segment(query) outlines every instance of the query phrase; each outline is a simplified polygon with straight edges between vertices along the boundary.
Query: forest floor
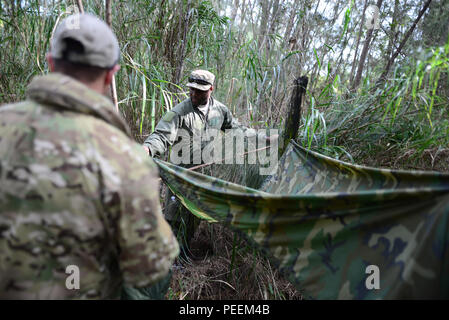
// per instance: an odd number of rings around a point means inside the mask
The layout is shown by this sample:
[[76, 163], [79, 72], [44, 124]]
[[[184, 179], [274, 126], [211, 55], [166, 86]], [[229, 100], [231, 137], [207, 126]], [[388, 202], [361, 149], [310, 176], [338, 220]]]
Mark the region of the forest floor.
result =
[[300, 292], [274, 268], [266, 258], [262, 256], [243, 239], [236, 240], [233, 232], [219, 224], [210, 224], [204, 221], [198, 227], [191, 245], [191, 250], [194, 255], [203, 258], [193, 261], [178, 260], [174, 267], [172, 280], [166, 299], [211, 300], [249, 300], [278, 299], [285, 300], [302, 299]]

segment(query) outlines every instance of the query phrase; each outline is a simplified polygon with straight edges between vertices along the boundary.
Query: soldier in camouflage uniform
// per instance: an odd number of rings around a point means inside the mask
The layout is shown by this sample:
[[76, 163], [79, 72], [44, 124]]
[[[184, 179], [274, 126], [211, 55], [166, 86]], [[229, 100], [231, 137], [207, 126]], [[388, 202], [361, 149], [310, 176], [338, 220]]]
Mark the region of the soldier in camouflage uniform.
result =
[[[179, 252], [178, 244], [161, 212], [157, 183], [157, 169], [152, 161], [132, 139], [127, 125], [114, 110], [111, 101], [104, 96], [118, 67], [119, 49], [116, 37], [104, 22], [91, 15], [74, 15], [62, 21], [53, 38], [51, 51], [47, 57], [52, 73], [34, 78], [28, 88], [25, 102], [0, 107], [0, 299], [21, 299], [118, 298], [123, 285], [142, 287], [156, 282], [165, 276]], [[76, 266], [79, 271], [79, 290], [66, 285], [69, 276], [66, 272], [68, 266]]]
[[[186, 141], [190, 142], [188, 160], [178, 165], [189, 168], [204, 162], [201, 156], [202, 150], [209, 141], [205, 137], [215, 130], [240, 129], [247, 136], [256, 135], [255, 130], [240, 125], [226, 106], [217, 100], [211, 97], [215, 78], [214, 74], [206, 70], [195, 70], [190, 73], [188, 85], [190, 92], [190, 97], [177, 105], [170, 111], [166, 113], [156, 127], [154, 132], [144, 141], [144, 148], [151, 157], [160, 157], [172, 146], [174, 150]], [[190, 241], [200, 221], [178, 202], [172, 192], [168, 190], [165, 201], [164, 215], [171, 225], [181, 244], [181, 254], [190, 253], [188, 249]], [[268, 137], [264, 135], [259, 138], [265, 139], [269, 142], [279, 137]], [[195, 139], [201, 143], [194, 143]]]

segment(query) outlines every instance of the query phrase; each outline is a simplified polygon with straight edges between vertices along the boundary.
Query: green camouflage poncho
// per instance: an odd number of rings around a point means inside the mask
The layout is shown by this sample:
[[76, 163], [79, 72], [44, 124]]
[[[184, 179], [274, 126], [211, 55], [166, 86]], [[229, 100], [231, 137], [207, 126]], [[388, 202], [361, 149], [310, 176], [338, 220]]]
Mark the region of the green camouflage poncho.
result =
[[243, 233], [259, 248], [268, 255], [273, 262], [307, 298], [324, 299], [396, 299], [419, 298], [449, 298], [449, 175], [430, 172], [414, 172], [383, 170], [351, 165], [311, 152], [291, 143], [281, 160], [276, 173], [268, 179], [259, 191], [199, 174], [161, 161], [157, 161], [162, 178], [193, 214], [212, 221], [219, 221]]

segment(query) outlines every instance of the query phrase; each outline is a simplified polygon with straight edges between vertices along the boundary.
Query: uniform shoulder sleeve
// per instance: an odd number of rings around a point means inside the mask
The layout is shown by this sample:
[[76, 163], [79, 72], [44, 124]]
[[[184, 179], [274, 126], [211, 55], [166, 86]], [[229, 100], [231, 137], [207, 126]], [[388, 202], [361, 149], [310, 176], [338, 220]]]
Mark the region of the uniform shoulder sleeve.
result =
[[150, 134], [148, 138], [145, 140], [144, 145], [148, 147], [152, 156], [154, 157], [158, 157], [162, 156], [175, 141], [177, 136], [178, 130], [181, 124], [181, 117], [176, 111], [173, 110], [166, 112], [157, 125], [154, 132]]

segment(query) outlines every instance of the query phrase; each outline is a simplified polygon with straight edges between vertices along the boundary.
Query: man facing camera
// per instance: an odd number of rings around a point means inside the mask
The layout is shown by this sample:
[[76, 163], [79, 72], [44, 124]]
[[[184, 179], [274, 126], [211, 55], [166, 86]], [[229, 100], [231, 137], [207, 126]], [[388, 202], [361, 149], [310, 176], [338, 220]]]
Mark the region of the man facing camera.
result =
[[[157, 125], [154, 132], [145, 140], [143, 147], [150, 156], [159, 157], [163, 155], [172, 147], [172, 151], [170, 161], [178, 165], [188, 168], [204, 163], [204, 151], [217, 132], [237, 129], [249, 136], [256, 135], [255, 130], [240, 125], [226, 106], [211, 96], [214, 88], [215, 75], [208, 71], [199, 69], [192, 71], [188, 79], [189, 97], [177, 105], [165, 114]], [[175, 197], [169, 190], [166, 195], [164, 213], [165, 217], [170, 224], [180, 243], [181, 249], [181, 254], [185, 259], [196, 258], [189, 250], [190, 243], [199, 224], [200, 220], [188, 211]], [[278, 136], [268, 137], [264, 134], [259, 137], [269, 143], [278, 139]], [[187, 151], [182, 153], [181, 161], [173, 161], [179, 154], [173, 150]]]

